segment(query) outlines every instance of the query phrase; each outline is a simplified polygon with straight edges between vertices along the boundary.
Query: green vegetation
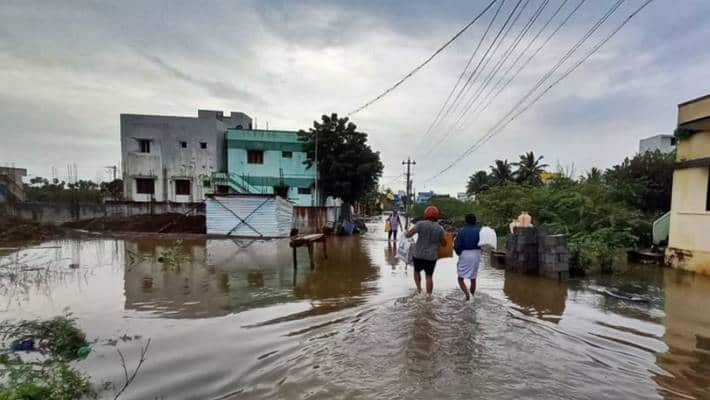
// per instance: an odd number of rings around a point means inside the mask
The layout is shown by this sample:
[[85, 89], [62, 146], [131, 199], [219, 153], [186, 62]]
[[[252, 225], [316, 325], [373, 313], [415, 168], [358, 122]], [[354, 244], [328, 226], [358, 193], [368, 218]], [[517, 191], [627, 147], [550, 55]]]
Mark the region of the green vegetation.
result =
[[[473, 212], [477, 214], [479, 221], [494, 228], [502, 237], [509, 232], [509, 224], [523, 211], [528, 211], [533, 217], [533, 223], [553, 234], [566, 234], [571, 253], [573, 265], [582, 270], [596, 269], [611, 270], [618, 255], [631, 248], [651, 245], [651, 223], [670, 208], [674, 154], [648, 153], [636, 155], [604, 171], [595, 168], [577, 179], [562, 171], [555, 173], [546, 172], [542, 159], [530, 152], [520, 156], [520, 161], [512, 164], [505, 160], [496, 160], [488, 172], [479, 170], [470, 176], [467, 183], [467, 192], [475, 196], [474, 202], [463, 202], [450, 198], [435, 198], [429, 203], [439, 207], [444, 217], [456, 227], [466, 213]], [[416, 217], [422, 215], [427, 204], [414, 207], [411, 214]]]
[[[3, 344], [11, 350], [4, 350], [0, 359], [0, 400], [70, 400], [95, 397], [89, 378], [70, 366], [69, 362], [82, 358], [88, 353], [89, 345], [83, 332], [76, 325], [76, 321], [68, 314], [45, 321], [20, 321], [15, 323], [3, 322], [0, 326]], [[29, 342], [37, 349], [42, 351], [43, 357], [38, 361], [28, 361], [12, 349]]]
[[123, 197], [123, 182], [120, 178], [110, 182], [104, 182], [98, 184], [90, 180], [80, 180], [75, 183], [68, 183], [56, 179], [50, 180], [40, 177], [35, 177], [31, 179], [29, 184], [25, 184], [25, 190], [28, 201], [38, 201], [72, 203], [101, 203], [105, 198], [120, 199]]
[[[346, 118], [339, 118], [334, 112], [331, 116], [323, 115], [320, 122], [314, 120], [313, 127], [307, 131], [299, 130], [299, 140], [305, 143], [305, 151], [318, 159], [319, 188], [325, 196], [332, 196], [341, 198], [345, 204], [343, 208], [343, 217], [349, 217], [349, 205], [357, 201], [364, 201], [367, 194], [376, 190], [378, 180], [381, 176], [383, 168], [379, 153], [373, 151], [367, 143], [367, 133], [357, 131], [357, 126]], [[309, 159], [305, 163], [310, 169], [314, 160]]]
[[420, 218], [423, 216], [425, 208], [430, 205], [434, 205], [439, 209], [442, 219], [447, 221], [454, 226], [457, 226], [463, 224], [465, 214], [474, 213], [477, 211], [477, 207], [471, 202], [464, 202], [454, 198], [448, 197], [439, 197], [435, 196], [430, 201], [425, 204], [415, 204], [410, 211], [410, 216], [416, 218]]
[[567, 235], [573, 264], [583, 269], [595, 268], [606, 269], [610, 268], [617, 253], [624, 249], [639, 245], [642, 233], [650, 231], [650, 224], [643, 219], [640, 212], [613, 198], [612, 193], [602, 184], [597, 182], [575, 181], [565, 178], [554, 178], [549, 184], [539, 186], [523, 185], [512, 183], [494, 187], [479, 195], [474, 205], [482, 222], [493, 227], [500, 233], [507, 233], [511, 221], [517, 217], [522, 210], [528, 211], [533, 217], [533, 223], [551, 233]]

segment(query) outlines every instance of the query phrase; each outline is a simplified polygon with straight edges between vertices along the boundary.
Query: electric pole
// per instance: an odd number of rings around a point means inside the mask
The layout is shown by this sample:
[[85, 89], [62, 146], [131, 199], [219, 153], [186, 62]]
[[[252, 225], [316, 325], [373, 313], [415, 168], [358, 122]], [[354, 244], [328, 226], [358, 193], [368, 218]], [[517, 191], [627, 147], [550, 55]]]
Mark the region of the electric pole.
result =
[[117, 178], [117, 166], [115, 165], [111, 166], [104, 167], [109, 171], [112, 172], [113, 177], [113, 181], [115, 181]]
[[402, 164], [407, 166], [406, 177], [406, 196], [404, 204], [405, 208], [405, 228], [408, 229], [409, 225], [409, 215], [408, 213], [411, 207], [410, 206], [412, 195], [411, 190], [412, 186], [411, 175], [411, 166], [417, 164], [408, 157], [407, 161], [403, 161]]

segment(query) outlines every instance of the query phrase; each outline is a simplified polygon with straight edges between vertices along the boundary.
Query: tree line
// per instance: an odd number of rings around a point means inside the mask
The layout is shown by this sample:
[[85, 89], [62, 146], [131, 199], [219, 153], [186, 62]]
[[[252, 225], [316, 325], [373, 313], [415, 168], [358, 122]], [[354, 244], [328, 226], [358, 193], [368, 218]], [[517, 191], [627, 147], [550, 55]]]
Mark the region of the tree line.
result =
[[119, 179], [108, 182], [97, 183], [91, 180], [80, 180], [69, 183], [56, 178], [50, 179], [38, 176], [30, 179], [28, 184], [24, 184], [27, 201], [44, 202], [65, 202], [100, 203], [106, 199], [119, 200], [123, 199], [123, 180]]

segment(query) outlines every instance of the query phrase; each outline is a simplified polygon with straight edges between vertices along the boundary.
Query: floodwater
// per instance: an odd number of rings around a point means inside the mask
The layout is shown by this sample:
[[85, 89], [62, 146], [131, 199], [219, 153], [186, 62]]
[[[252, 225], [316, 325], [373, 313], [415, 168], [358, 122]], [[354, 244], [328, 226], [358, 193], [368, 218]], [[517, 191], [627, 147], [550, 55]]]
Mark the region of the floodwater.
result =
[[[295, 275], [288, 241], [211, 240], [175, 241], [105, 239], [49, 242], [17, 252], [5, 250], [0, 257], [0, 316], [4, 319], [50, 317], [71, 311], [94, 344], [91, 355], [76, 365], [91, 376], [102, 398], [112, 398], [124, 380], [117, 348], [125, 354], [130, 371], [137, 365], [141, 347], [151, 340], [144, 365], [121, 399], [413, 399], [530, 398], [553, 399], [710, 398], [710, 282], [708, 278], [652, 266], [634, 266], [621, 275], [560, 283], [482, 266], [475, 301], [466, 304], [457, 288], [454, 261], [445, 259], [437, 266], [433, 299], [413, 294], [412, 270], [397, 262], [378, 224], [365, 237], [331, 238], [326, 259], [316, 247], [316, 268], [310, 271], [306, 249], [298, 249], [299, 269]], [[647, 302], [630, 301], [609, 295], [610, 288], [643, 297]]]

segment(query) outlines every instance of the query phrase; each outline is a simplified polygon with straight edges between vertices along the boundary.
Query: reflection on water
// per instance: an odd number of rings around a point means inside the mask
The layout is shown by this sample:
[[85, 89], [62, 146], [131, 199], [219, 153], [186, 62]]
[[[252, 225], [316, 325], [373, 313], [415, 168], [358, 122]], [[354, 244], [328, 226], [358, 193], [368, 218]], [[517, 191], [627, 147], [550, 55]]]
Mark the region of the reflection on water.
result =
[[668, 274], [664, 275], [665, 311], [664, 324], [666, 328], [663, 338], [668, 345], [668, 351], [657, 355], [657, 364], [671, 375], [659, 375], [655, 380], [670, 394], [682, 394], [699, 398], [710, 398], [710, 313], [708, 300], [710, 296], [710, 280], [703, 277], [685, 273]]
[[567, 283], [549, 279], [541, 279], [535, 276], [505, 271], [505, 278], [503, 290], [508, 299], [515, 303], [522, 312], [534, 314], [539, 318], [555, 322], [560, 320], [565, 309], [568, 287]]
[[306, 251], [299, 252], [300, 267], [295, 273], [292, 264], [292, 250], [285, 240], [274, 241], [234, 240], [184, 241], [178, 245], [185, 260], [178, 265], [171, 265], [160, 262], [160, 256], [174, 246], [174, 242], [154, 240], [128, 241], [125, 246], [126, 260], [138, 260], [127, 266], [124, 279], [127, 310], [148, 311], [165, 317], [178, 318], [200, 318], [218, 316], [260, 307], [302, 299], [334, 301], [344, 298], [349, 298], [348, 305], [358, 304], [357, 298], [375, 287], [364, 284], [377, 278], [377, 272], [358, 239], [344, 241], [334, 237], [332, 245], [338, 250], [327, 259], [318, 249], [314, 254], [319, 268], [312, 270], [303, 266], [308, 264]]
[[[384, 241], [379, 222], [366, 237], [331, 238], [328, 259], [316, 246], [314, 270], [309, 269], [306, 249], [298, 249], [298, 271], [293, 269], [291, 249], [286, 240], [187, 240], [180, 242], [151, 239], [59, 241], [0, 255], [0, 297], [3, 319], [55, 316], [69, 307], [91, 339], [98, 339], [91, 356], [79, 364], [97, 383], [120, 380], [123, 373], [116, 352], [107, 339], [137, 335], [152, 338], [151, 351], [138, 379], [124, 395], [126, 399], [165, 398], [217, 399], [292, 398], [570, 398], [710, 398], [710, 278], [649, 266], [631, 266], [626, 273], [564, 283], [482, 267], [474, 302], [464, 303], [456, 283], [455, 260], [441, 260], [436, 272], [433, 299], [414, 295], [409, 270], [396, 259], [396, 244]], [[119, 342], [131, 364], [142, 343]], [[641, 301], [622, 299], [614, 293], [628, 294]], [[102, 398], [113, 398], [111, 393], [101, 393]]]

